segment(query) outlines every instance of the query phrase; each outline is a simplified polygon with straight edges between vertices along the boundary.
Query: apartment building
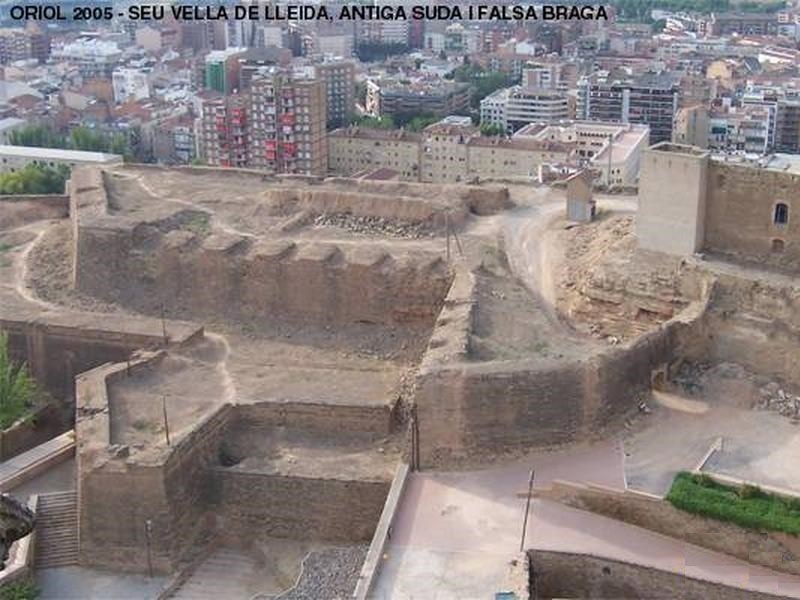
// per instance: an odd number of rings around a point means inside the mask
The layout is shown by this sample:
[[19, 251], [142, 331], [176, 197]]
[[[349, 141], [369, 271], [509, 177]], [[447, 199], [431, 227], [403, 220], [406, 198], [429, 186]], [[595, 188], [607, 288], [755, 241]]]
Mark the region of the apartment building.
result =
[[241, 64], [239, 59], [247, 52], [245, 48], [230, 47], [226, 49], [209, 52], [204, 61], [204, 89], [214, 90], [222, 94], [230, 93], [239, 89]]
[[112, 84], [114, 100], [116, 103], [120, 103], [132, 100], [137, 101], [146, 99], [150, 97], [150, 92], [149, 73], [143, 69], [123, 68], [118, 68], [113, 71], [112, 76]]
[[778, 152], [797, 154], [800, 153], [800, 99], [793, 99], [787, 98], [779, 101], [777, 106], [776, 123], [775, 148]]
[[556, 124], [532, 124], [520, 130], [514, 135], [514, 139], [563, 144], [573, 148], [571, 165], [580, 168], [589, 168], [594, 173], [596, 182], [601, 185], [611, 187], [632, 187], [637, 186], [642, 153], [649, 145], [649, 129], [646, 125], [606, 123], [587, 121], [566, 121]]
[[450, 115], [465, 114], [469, 107], [470, 89], [467, 84], [435, 78], [437, 79], [423, 79], [409, 82], [368, 80], [367, 86], [366, 110], [371, 116], [394, 116], [427, 114], [442, 117]]
[[386, 168], [393, 170], [403, 180], [420, 181], [420, 171], [422, 144], [422, 135], [404, 130], [378, 130], [352, 126], [331, 131], [328, 136], [328, 166], [331, 173], [338, 175], [347, 176], [362, 172]]
[[750, 13], [713, 13], [705, 19], [701, 19], [698, 23], [698, 32], [707, 37], [715, 37], [735, 35], [777, 35], [779, 31], [779, 22], [777, 14], [764, 12], [754, 12]]
[[712, 150], [725, 153], [738, 153], [762, 155], [767, 153], [772, 146], [771, 140], [773, 124], [773, 112], [772, 107], [756, 104], [733, 107], [719, 107], [712, 110], [709, 115], [708, 140], [706, 147]]
[[224, 96], [218, 92], [211, 90], [200, 94], [201, 106], [200, 113], [196, 125], [196, 139], [198, 147], [197, 155], [209, 165], [216, 166], [247, 167], [249, 163], [248, 146], [247, 116], [249, 100], [246, 94], [235, 94]]
[[320, 61], [299, 69], [307, 77], [319, 79], [323, 82], [325, 89], [327, 112], [327, 125], [330, 129], [346, 126], [352, 119], [355, 109], [355, 63], [351, 60], [346, 60], [339, 58], [326, 57]]
[[353, 127], [336, 130], [329, 135], [329, 168], [332, 173], [345, 176], [376, 169], [388, 169], [396, 173], [398, 178], [405, 180], [439, 183], [471, 181], [475, 179], [530, 180], [538, 179], [541, 166], [547, 164], [565, 164], [573, 156], [574, 144], [496, 136], [484, 136], [473, 126], [446, 119], [428, 127], [420, 134], [396, 130], [378, 130]]
[[603, 76], [582, 79], [579, 83], [578, 88], [577, 119], [582, 120], [642, 124], [649, 125], [651, 143], [672, 140], [673, 119], [678, 107], [678, 89], [669, 73], [663, 71], [657, 73], [651, 72], [625, 79], [614, 79]]
[[515, 131], [530, 123], [545, 122], [555, 122], [570, 118], [570, 103], [567, 93], [552, 89], [536, 88], [531, 88], [520, 86], [512, 87], [498, 90], [481, 101], [480, 110], [481, 123], [494, 125], [500, 127], [509, 132]]
[[273, 68], [254, 77], [251, 82], [249, 110], [249, 151], [248, 166], [276, 173], [296, 173], [312, 175], [324, 175], [328, 168], [326, 131], [327, 113], [327, 100], [325, 84], [321, 79], [299, 77], [288, 71]]
[[16, 29], [6, 28], [0, 30], [0, 64], [9, 64], [15, 61], [31, 58], [33, 52], [31, 38], [24, 29]]
[[90, 79], [110, 79], [114, 69], [122, 58], [122, 51], [116, 43], [93, 38], [81, 38], [53, 49], [52, 53], [55, 58], [77, 67], [83, 78]]

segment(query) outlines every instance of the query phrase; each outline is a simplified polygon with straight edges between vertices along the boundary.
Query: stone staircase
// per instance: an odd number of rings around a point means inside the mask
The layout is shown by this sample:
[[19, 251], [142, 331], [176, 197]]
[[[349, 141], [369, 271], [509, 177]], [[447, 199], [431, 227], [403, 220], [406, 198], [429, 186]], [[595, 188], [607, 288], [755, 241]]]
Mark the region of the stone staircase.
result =
[[229, 549], [220, 549], [204, 561], [181, 586], [168, 597], [181, 600], [217, 600], [223, 598], [234, 600], [248, 600], [259, 592], [262, 582], [260, 568], [252, 558], [244, 553]]
[[75, 490], [43, 494], [39, 495], [38, 509], [36, 515], [36, 529], [35, 556], [36, 568], [40, 569], [76, 565], [78, 561], [78, 525], [77, 494]]

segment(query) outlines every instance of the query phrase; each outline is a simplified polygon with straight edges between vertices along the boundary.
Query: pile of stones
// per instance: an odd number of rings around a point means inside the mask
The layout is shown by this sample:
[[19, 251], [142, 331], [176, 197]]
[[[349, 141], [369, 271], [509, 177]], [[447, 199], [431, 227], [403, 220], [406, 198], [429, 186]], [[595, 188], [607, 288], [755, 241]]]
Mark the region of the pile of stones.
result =
[[341, 228], [356, 233], [376, 235], [382, 235], [402, 238], [417, 239], [433, 235], [426, 227], [421, 224], [390, 220], [382, 217], [372, 216], [357, 216], [346, 213], [335, 213], [333, 214], [321, 214], [314, 217], [313, 226], [331, 226]]
[[756, 407], [762, 410], [768, 410], [773, 411], [796, 420], [800, 420], [800, 397], [789, 393], [782, 389], [776, 382], [771, 382], [759, 389], [760, 399]]
[[302, 573], [295, 587], [277, 596], [274, 600], [335, 600], [351, 597], [362, 568], [368, 547], [363, 545], [349, 547], [331, 548], [311, 552], [303, 562]]

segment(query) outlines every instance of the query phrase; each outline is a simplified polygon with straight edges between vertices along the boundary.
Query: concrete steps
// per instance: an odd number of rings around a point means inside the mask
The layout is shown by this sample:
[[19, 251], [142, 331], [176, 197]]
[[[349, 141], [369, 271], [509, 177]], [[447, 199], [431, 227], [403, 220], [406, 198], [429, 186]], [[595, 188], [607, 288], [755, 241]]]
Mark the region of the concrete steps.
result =
[[261, 579], [261, 570], [253, 558], [243, 553], [229, 549], [220, 549], [203, 562], [192, 574], [186, 582], [169, 597], [181, 600], [218, 600], [222, 598], [248, 600], [259, 591]]
[[40, 495], [36, 519], [36, 536], [35, 559], [37, 569], [51, 568], [78, 564], [78, 525], [77, 494], [75, 490]]

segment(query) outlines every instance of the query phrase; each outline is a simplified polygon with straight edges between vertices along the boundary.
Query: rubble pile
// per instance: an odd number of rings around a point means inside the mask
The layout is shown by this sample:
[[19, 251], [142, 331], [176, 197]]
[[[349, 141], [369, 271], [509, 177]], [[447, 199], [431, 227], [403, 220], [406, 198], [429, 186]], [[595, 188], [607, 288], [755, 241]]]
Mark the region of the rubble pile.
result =
[[392, 220], [375, 216], [357, 216], [347, 213], [334, 213], [332, 214], [321, 214], [316, 216], [313, 221], [313, 226], [331, 226], [341, 228], [356, 233], [390, 236], [401, 238], [416, 239], [433, 236], [434, 234], [429, 227], [422, 224]]
[[769, 410], [791, 418], [800, 420], [800, 396], [794, 395], [781, 388], [779, 384], [772, 382], [764, 386], [759, 390], [760, 394], [760, 399], [756, 407], [761, 410]]

